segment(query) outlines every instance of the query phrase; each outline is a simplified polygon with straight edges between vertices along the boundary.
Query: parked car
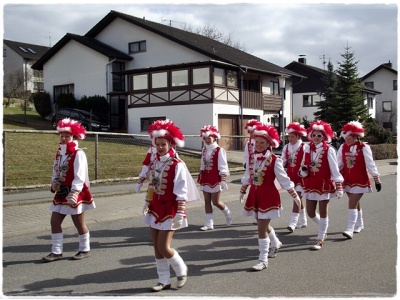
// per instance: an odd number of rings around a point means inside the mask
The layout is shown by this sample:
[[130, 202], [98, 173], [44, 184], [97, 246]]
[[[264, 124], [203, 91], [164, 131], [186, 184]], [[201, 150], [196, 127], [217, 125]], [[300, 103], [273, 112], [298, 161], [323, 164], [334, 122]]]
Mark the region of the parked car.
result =
[[68, 108], [61, 108], [52, 116], [52, 128], [56, 129], [58, 121], [65, 118], [70, 118], [78, 121], [89, 131], [110, 131], [110, 126], [101, 121], [100, 118], [95, 115], [83, 110]]

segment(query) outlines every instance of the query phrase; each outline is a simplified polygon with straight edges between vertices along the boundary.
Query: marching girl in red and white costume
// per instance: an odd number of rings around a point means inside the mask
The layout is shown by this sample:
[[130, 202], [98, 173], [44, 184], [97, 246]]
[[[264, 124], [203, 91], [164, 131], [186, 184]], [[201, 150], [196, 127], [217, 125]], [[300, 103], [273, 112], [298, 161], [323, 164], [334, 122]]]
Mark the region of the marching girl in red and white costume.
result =
[[244, 149], [243, 165], [245, 169], [248, 162], [249, 157], [254, 151], [254, 144], [253, 132], [255, 128], [255, 126], [261, 124], [261, 122], [255, 119], [248, 120], [245, 126], [245, 130], [249, 133], [250, 136], [248, 140], [246, 141]]
[[177, 288], [183, 287], [186, 282], [188, 269], [182, 258], [175, 249], [171, 248], [171, 244], [175, 231], [188, 226], [185, 209], [186, 202], [190, 201], [199, 200], [200, 197], [195, 183], [184, 162], [178, 156], [174, 148], [175, 146], [184, 147], [184, 137], [179, 127], [169, 120], [157, 120], [149, 126], [148, 131], [154, 147], [156, 148], [156, 156], [150, 166], [150, 182], [146, 199], [148, 206], [144, 208], [145, 217], [144, 222], [150, 226], [150, 230], [154, 248], [157, 271], [159, 279], [156, 285], [152, 287], [153, 291], [159, 291], [171, 288], [170, 269], [170, 265], [177, 276]]
[[215, 206], [224, 213], [228, 227], [232, 224], [232, 215], [227, 205], [220, 201], [220, 194], [222, 189], [229, 189], [225, 179], [230, 175], [226, 155], [225, 149], [219, 146], [216, 140], [220, 138], [220, 135], [216, 127], [210, 125], [206, 125], [200, 129], [200, 134], [205, 144], [202, 150], [200, 170], [200, 173], [198, 177], [198, 182], [200, 185], [200, 189], [203, 193], [205, 204], [205, 225], [199, 229], [205, 231], [214, 229], [213, 214], [212, 204]]
[[[323, 247], [327, 234], [328, 224], [329, 226], [328, 209], [330, 198], [336, 195], [340, 199], [343, 195], [343, 190], [342, 186], [343, 178], [339, 171], [335, 149], [326, 143], [331, 143], [333, 132], [330, 125], [322, 121], [316, 121], [310, 124], [307, 137], [310, 143], [305, 149], [300, 169], [299, 174], [304, 180], [304, 196], [306, 199], [306, 208], [308, 216], [318, 225], [319, 229], [316, 244], [311, 248], [318, 251]], [[316, 211], [317, 203], [319, 207], [319, 215]]]
[[90, 243], [90, 238], [89, 231], [85, 224], [84, 212], [95, 208], [95, 204], [89, 188], [90, 184], [89, 182], [87, 158], [83, 150], [78, 148], [78, 143], [74, 139], [84, 139], [86, 136], [86, 130], [79, 122], [68, 118], [58, 121], [57, 129], [61, 140], [58, 151], [54, 160], [51, 190], [55, 195], [50, 208], [52, 212], [51, 219], [52, 252], [47, 256], [43, 257], [44, 262], [49, 262], [62, 259], [63, 255], [63, 240], [62, 223], [66, 215], [70, 215], [78, 232], [79, 244], [79, 252], [71, 258], [78, 260], [89, 257]]
[[270, 233], [275, 231], [270, 225], [271, 219], [280, 217], [282, 206], [279, 192], [274, 182], [276, 178], [282, 188], [288, 191], [295, 200], [300, 206], [300, 200], [294, 188], [294, 184], [287, 175], [284, 169], [281, 159], [272, 152], [272, 147], [277, 148], [280, 142], [278, 131], [273, 126], [265, 124], [256, 125], [254, 130], [255, 150], [250, 156], [245, 173], [241, 180], [242, 186], [240, 193], [240, 201], [242, 202], [248, 186], [250, 186], [250, 190], [244, 206], [243, 216], [256, 216], [258, 220], [258, 233], [259, 255], [258, 263], [252, 267], [252, 270], [259, 271], [265, 269], [268, 265], [268, 257], [275, 257], [282, 244], [275, 236], [272, 240]]
[[292, 212], [287, 229], [292, 233], [297, 228], [303, 228], [307, 227], [307, 217], [303, 200], [302, 199], [303, 188], [302, 186], [303, 182], [302, 178], [297, 174], [300, 167], [304, 152], [303, 148], [305, 144], [302, 142], [301, 137], [307, 136], [307, 131], [304, 126], [297, 122], [291, 122], [285, 130], [288, 135], [289, 143], [284, 146], [281, 157], [288, 176], [295, 185], [295, 188], [301, 200], [301, 207], [298, 206], [294, 200], [293, 203]]
[[341, 134], [345, 141], [340, 147], [337, 154], [339, 168], [344, 178], [343, 187], [349, 199], [348, 206], [348, 222], [346, 230], [342, 234], [349, 239], [353, 239], [353, 232], [360, 232], [364, 227], [360, 202], [361, 198], [364, 193], [371, 193], [372, 191], [370, 180], [367, 171], [371, 174], [375, 182], [375, 186], [378, 193], [381, 189], [381, 183], [376, 165], [375, 164], [370, 146], [360, 141], [359, 138], [364, 136], [364, 129], [361, 123], [356, 121], [352, 121], [343, 126]]

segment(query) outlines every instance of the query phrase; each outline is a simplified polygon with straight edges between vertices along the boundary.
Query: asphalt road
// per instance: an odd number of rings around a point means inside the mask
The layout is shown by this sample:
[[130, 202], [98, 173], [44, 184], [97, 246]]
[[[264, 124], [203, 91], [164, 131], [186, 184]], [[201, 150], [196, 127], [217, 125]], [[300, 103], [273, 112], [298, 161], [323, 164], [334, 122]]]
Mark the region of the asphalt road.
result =
[[[289, 234], [286, 228], [291, 210], [291, 198], [284, 190], [281, 194], [284, 209], [282, 217], [271, 222], [283, 245], [277, 257], [269, 259], [269, 267], [261, 272], [253, 272], [249, 269], [258, 259], [257, 230], [251, 219], [241, 216], [242, 205], [238, 200], [239, 185], [236, 181], [241, 175], [234, 175], [227, 191], [223, 191], [223, 200], [233, 212], [234, 219], [232, 227], [225, 227], [223, 214], [214, 208], [215, 230], [204, 232], [199, 231], [204, 219], [204, 208], [201, 202], [188, 204], [187, 213], [190, 226], [175, 235], [173, 246], [180, 254], [190, 269], [187, 285], [180, 289], [175, 289], [176, 281], [172, 278], [172, 289], [155, 294], [149, 289], [158, 281], [149, 231], [140, 214], [143, 201], [143, 194], [117, 195], [99, 198], [98, 209], [107, 210], [112, 216], [113, 206], [126, 198], [132, 199], [130, 207], [122, 212], [120, 218], [100, 219], [88, 216], [92, 247], [89, 258], [79, 262], [68, 258], [76, 253], [78, 244], [77, 234], [70, 220], [65, 220], [64, 260], [42, 264], [41, 257], [50, 253], [50, 235], [48, 229], [39, 227], [30, 234], [10, 236], [3, 239], [3, 296], [12, 297], [78, 296], [105, 297], [188, 297], [381, 297], [394, 297], [397, 293], [397, 235], [396, 230], [397, 192], [397, 174], [382, 176], [383, 189], [380, 193], [365, 194], [361, 201], [364, 213], [365, 229], [351, 240], [345, 239], [341, 234], [347, 223], [347, 198], [333, 199], [330, 204], [328, 238], [323, 249], [319, 251], [310, 250], [317, 236], [317, 226], [309, 219], [308, 227]], [[33, 221], [42, 216], [32, 213], [30, 217]], [[46, 210], [44, 218], [50, 217]], [[31, 227], [38, 226], [32, 223]]]

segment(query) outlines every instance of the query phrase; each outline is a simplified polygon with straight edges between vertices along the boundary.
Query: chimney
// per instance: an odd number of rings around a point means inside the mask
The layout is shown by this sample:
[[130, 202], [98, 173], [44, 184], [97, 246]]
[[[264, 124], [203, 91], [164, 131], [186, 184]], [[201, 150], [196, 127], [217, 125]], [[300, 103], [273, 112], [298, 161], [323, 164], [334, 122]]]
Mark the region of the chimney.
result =
[[300, 56], [298, 60], [299, 63], [306, 64], [306, 60], [305, 55], [298, 55]]
[[390, 68], [392, 68], [392, 64], [389, 59], [389, 62], [384, 64], [386, 66]]

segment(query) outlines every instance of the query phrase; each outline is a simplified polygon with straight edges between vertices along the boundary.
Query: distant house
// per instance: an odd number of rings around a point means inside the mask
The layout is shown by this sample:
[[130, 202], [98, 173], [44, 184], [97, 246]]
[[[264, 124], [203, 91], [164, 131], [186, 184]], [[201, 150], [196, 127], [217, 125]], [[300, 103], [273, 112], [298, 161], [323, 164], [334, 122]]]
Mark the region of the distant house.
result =
[[50, 49], [49, 47], [8, 40], [4, 39], [3, 42], [3, 60], [4, 82], [5, 85], [9, 84], [13, 84], [18, 81], [21, 85], [19, 88], [20, 91], [26, 91], [35, 92], [43, 90], [43, 76], [41, 71], [32, 69], [32, 65]]
[[381, 91], [381, 94], [377, 95], [375, 108], [377, 121], [382, 127], [390, 129], [393, 132], [397, 132], [397, 108], [398, 110], [397, 101], [397, 71], [392, 68], [392, 64], [389, 62], [380, 65], [361, 78], [361, 82], [367, 87]]
[[[291, 97], [292, 83], [293, 78], [303, 76], [237, 49], [203, 36], [115, 11], [111, 11], [83, 36], [68, 33], [41, 58], [33, 67], [44, 72], [44, 89], [50, 93], [55, 104], [60, 93], [72, 92], [78, 100], [81, 96], [103, 95], [108, 99], [111, 109], [110, 121], [112, 130], [125, 130], [129, 133], [145, 134], [150, 123], [157, 119], [172, 119], [187, 135], [198, 134], [201, 127], [208, 124], [217, 126], [222, 135], [245, 135], [244, 128], [246, 120], [254, 118], [271, 123], [281, 130], [281, 112], [284, 111], [286, 123], [292, 120]], [[224, 138], [219, 142], [227, 149], [241, 149], [243, 144], [228, 138]], [[200, 141], [186, 141], [186, 147], [196, 149], [202, 145]], [[279, 86], [278, 76], [286, 77], [286, 87]]]
[[[315, 118], [314, 114], [318, 109], [318, 103], [325, 100], [324, 97], [319, 94], [323, 86], [323, 77], [326, 75], [327, 71], [319, 68], [307, 65], [305, 57], [300, 57], [297, 62], [295, 61], [285, 66], [285, 68], [304, 76], [306, 78], [299, 79], [295, 79], [292, 84], [293, 90], [293, 102], [292, 106], [293, 112], [293, 118], [300, 121], [304, 118], [308, 118], [306, 119], [312, 122]], [[380, 94], [381, 92], [373, 88], [362, 85], [362, 92], [364, 99], [364, 104], [368, 106], [368, 112], [371, 117], [375, 118], [375, 108], [376, 96]]]

